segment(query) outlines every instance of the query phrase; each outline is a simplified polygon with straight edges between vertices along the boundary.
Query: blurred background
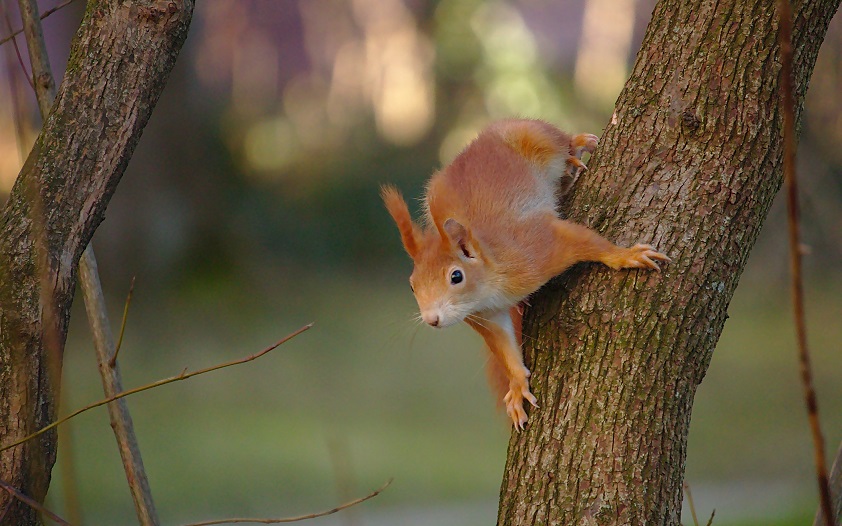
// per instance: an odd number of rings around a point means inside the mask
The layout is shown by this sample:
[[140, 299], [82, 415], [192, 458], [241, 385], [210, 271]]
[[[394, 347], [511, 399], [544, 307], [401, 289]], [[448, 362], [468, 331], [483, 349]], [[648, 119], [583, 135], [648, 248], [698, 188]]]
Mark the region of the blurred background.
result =
[[[655, 0], [205, 0], [198, 2], [189, 39], [94, 241], [113, 321], [117, 325], [132, 276], [137, 281], [120, 359], [126, 387], [252, 354], [312, 320], [316, 326], [259, 361], [137, 395], [129, 400], [161, 518], [168, 524], [229, 516], [286, 516], [324, 509], [371, 491], [393, 476], [394, 484], [375, 500], [312, 524], [339, 525], [493, 525], [509, 430], [485, 384], [483, 343], [465, 327], [435, 333], [414, 323], [415, 304], [405, 281], [412, 267], [378, 198], [378, 185], [389, 180], [417, 198], [429, 173], [446, 163], [490, 120], [514, 115], [540, 117], [571, 131], [601, 133], [629, 71]], [[805, 524], [817, 508], [811, 442], [801, 394], [789, 305], [783, 199], [774, 206], [730, 308], [730, 317], [694, 407], [686, 472], [703, 523], [715, 507], [717, 525]], [[837, 16], [827, 37], [809, 91], [799, 152], [805, 244], [809, 244], [807, 306], [817, 387], [830, 459], [842, 439], [842, 273], [842, 97], [842, 20]], [[48, 504], [68, 514], [63, 488], [76, 489], [85, 524], [135, 524], [133, 509], [104, 409], [89, 412], [66, 425]], [[0, 51], [0, 203], [6, 197], [40, 126], [34, 97], [9, 42]], [[64, 407], [68, 411], [103, 397], [81, 300], [76, 302], [66, 353]], [[79, 1], [44, 20], [53, 67], [59, 77], [84, 6]], [[0, 21], [0, 37], [21, 26], [12, 1], [4, 0], [11, 22]], [[42, 12], [59, 2], [42, 0]]]

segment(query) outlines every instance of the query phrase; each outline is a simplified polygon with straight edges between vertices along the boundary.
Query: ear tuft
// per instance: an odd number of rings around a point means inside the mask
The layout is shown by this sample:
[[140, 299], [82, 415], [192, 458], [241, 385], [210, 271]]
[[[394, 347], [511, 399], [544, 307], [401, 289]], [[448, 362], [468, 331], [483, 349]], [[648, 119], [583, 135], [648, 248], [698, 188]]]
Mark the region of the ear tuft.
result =
[[400, 232], [403, 245], [410, 257], [414, 260], [419, 252], [418, 242], [420, 235], [417, 225], [413, 222], [406, 203], [399, 190], [392, 185], [382, 185], [380, 193], [386, 208], [395, 222]]

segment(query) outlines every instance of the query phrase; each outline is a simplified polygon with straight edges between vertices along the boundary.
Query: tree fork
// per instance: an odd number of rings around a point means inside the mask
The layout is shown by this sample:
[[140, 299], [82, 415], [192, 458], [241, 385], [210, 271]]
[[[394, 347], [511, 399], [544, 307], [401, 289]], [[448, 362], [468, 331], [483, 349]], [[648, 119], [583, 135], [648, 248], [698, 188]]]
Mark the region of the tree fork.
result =
[[[103, 293], [98, 273], [96, 259], [92, 244], [88, 244], [79, 261], [79, 278], [106, 396], [113, 396], [123, 390], [120, 370], [116, 363], [116, 350], [111, 332]], [[126, 400], [121, 400], [108, 405], [109, 416], [125, 471], [139, 521], [142, 526], [157, 526], [159, 522], [147, 476], [143, 464], [141, 453]], [[50, 65], [36, 0], [18, 0], [31, 63], [37, 100], [41, 112], [42, 120], [46, 121], [56, 94], [53, 74]]]
[[[635, 271], [612, 272], [595, 266], [578, 266], [535, 294], [524, 320], [525, 359], [532, 372], [531, 384], [541, 409], [532, 411], [526, 432], [512, 435], [500, 497], [498, 526], [590, 524], [679, 524], [686, 450], [693, 396], [705, 373], [727, 316], [726, 309], [770, 205], [782, 182], [782, 118], [779, 88], [780, 57], [775, 1], [661, 0], [656, 6], [632, 72], [589, 167], [565, 205], [570, 218], [588, 225], [617, 243], [650, 242], [674, 259], [660, 274]], [[799, 116], [818, 51], [839, 0], [804, 0], [795, 7], [794, 36], [796, 101]]]

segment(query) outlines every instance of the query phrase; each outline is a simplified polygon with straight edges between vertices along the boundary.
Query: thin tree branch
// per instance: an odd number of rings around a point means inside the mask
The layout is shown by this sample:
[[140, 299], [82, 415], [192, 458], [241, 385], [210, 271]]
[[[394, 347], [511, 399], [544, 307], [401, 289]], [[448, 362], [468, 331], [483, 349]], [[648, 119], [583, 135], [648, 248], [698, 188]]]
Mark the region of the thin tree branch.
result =
[[689, 484], [685, 481], [683, 485], [686, 494], [691, 513], [692, 518], [693, 520], [694, 526], [699, 526], [699, 524], [693, 499], [691, 490]]
[[[352, 491], [353, 483], [353, 478], [347, 441], [342, 437], [334, 434], [327, 437], [327, 447], [334, 474], [335, 483], [339, 499], [344, 500], [349, 500], [355, 491]], [[353, 510], [350, 510], [343, 514], [344, 526], [358, 526], [358, 521]]]
[[[29, 85], [34, 89], [35, 89], [32, 79], [27, 71], [18, 45], [16, 39], [12, 38], [13, 47], [19, 64]], [[4, 0], [3, 9], [4, 18], [6, 23], [7, 28], [11, 31], [11, 22], [9, 16], [9, 12], [5, 5], [5, 0]]]
[[128, 313], [132, 298], [135, 282], [135, 277], [132, 277], [130, 286], [124, 306], [124, 310], [121, 322], [120, 330], [117, 343], [113, 354], [108, 362], [109, 367], [113, 368], [116, 367], [116, 363], [117, 357], [122, 345], [127, 319]]
[[215, 520], [192, 523], [183, 526], [207, 526], [221, 524], [244, 523], [269, 524], [288, 523], [311, 519], [330, 515], [364, 502], [377, 496], [389, 486], [394, 480], [390, 478], [384, 485], [366, 496], [362, 497], [325, 511], [293, 517], [283, 518], [234, 518], [219, 520]]
[[[110, 364], [111, 359], [116, 357], [114, 341], [109, 324], [95, 256], [90, 243], [83, 253], [80, 262], [80, 281], [87, 313], [93, 336], [99, 371], [102, 379], [104, 394], [109, 397], [113, 397], [124, 390], [120, 370], [116, 363]], [[144, 467], [140, 448], [126, 400], [118, 400], [108, 404], [109, 417], [116, 440], [139, 522], [143, 526], [157, 526], [160, 522], [158, 518], [148, 478]]]
[[45, 507], [34, 499], [31, 498], [21, 492], [3, 480], [0, 480], [0, 489], [4, 490], [17, 499], [45, 515], [54, 521], [64, 526], [73, 526], [73, 525]]
[[[52, 8], [45, 11], [40, 15], [40, 19], [42, 20], [46, 18], [56, 12], [76, 1], [77, 0], [67, 0], [62, 3]], [[11, 33], [7, 36], [0, 39], [0, 45], [2, 45], [9, 41], [13, 40], [16, 36], [24, 32], [24, 29], [13, 30], [9, 26]]]
[[119, 393], [113, 396], [88, 405], [48, 425], [34, 433], [6, 445], [0, 446], [0, 452], [7, 450], [23, 443], [87, 411], [125, 397], [168, 384], [187, 379], [221, 369], [242, 364], [258, 359], [298, 335], [315, 325], [311, 323], [300, 328], [272, 345], [261, 351], [241, 359], [227, 362], [188, 373], [186, 369], [177, 375]]
[[56, 95], [56, 88], [48, 56], [36, 0], [19, 0], [18, 3], [29, 53], [32, 78], [42, 118], [46, 119]]
[[797, 177], [795, 162], [796, 149], [795, 138], [795, 104], [793, 80], [792, 14], [790, 0], [778, 0], [779, 28], [779, 43], [781, 51], [781, 86], [783, 114], [784, 172], [787, 190], [789, 240], [792, 275], [791, 288], [802, 384], [815, 451], [815, 466], [821, 504], [826, 526], [834, 526], [825, 456], [824, 441], [820, 425], [817, 399], [813, 385], [809, 351], [807, 342], [800, 243], [800, 215], [799, 211]]
[[[29, 113], [24, 108], [26, 102], [22, 96], [23, 89], [21, 83], [18, 78], [19, 76], [13, 65], [13, 60], [11, 55], [16, 52], [17, 48], [6, 49], [6, 76], [9, 86], [9, 92], [11, 100], [14, 127], [17, 140], [18, 158], [18, 165], [21, 165], [28, 152], [27, 143], [27, 134], [25, 129], [30, 123]], [[3, 12], [3, 16], [7, 25], [10, 25], [9, 12], [7, 5], [6, 0], [0, 0], [0, 8]], [[22, 60], [18, 54], [18, 62]], [[24, 73], [24, 77], [28, 77], [28, 73]]]

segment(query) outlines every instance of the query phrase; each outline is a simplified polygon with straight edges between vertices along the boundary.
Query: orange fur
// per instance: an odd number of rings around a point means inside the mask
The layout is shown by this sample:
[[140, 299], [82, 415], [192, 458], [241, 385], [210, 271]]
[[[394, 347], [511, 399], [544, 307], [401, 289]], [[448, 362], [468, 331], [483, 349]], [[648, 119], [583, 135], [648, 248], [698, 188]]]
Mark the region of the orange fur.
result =
[[388, 185], [384, 185], [381, 189], [381, 195], [386, 207], [399, 229], [404, 247], [411, 258], [415, 259], [418, 252], [418, 241], [420, 234], [417, 225], [413, 222], [407, 206], [401, 194], [394, 186]]
[[[495, 397], [502, 406], [503, 398], [509, 390], [509, 373], [504, 363], [501, 359], [499, 350], [493, 349], [488, 339], [484, 337], [481, 327], [477, 327], [478, 323], [472, 322], [470, 318], [464, 321], [475, 330], [484, 338], [489, 352], [488, 361], [486, 364], [486, 371], [488, 375], [488, 382], [491, 387], [491, 392], [495, 394]], [[521, 330], [523, 323], [523, 302], [509, 309], [509, 311], [515, 330], [515, 342], [519, 349], [522, 343]]]
[[464, 320], [483, 337], [491, 352], [490, 375], [505, 377], [504, 405], [516, 428], [521, 429], [527, 420], [523, 402], [537, 403], [528, 386], [529, 373], [523, 363], [520, 336], [522, 313], [517, 304], [553, 277], [579, 261], [599, 261], [613, 268], [658, 268], [657, 262], [670, 260], [646, 244], [625, 248], [614, 245], [592, 230], [558, 218], [556, 195], [570, 186], [574, 177], [584, 170], [581, 154], [594, 151], [598, 139], [591, 134], [569, 135], [542, 121], [512, 119], [494, 123], [481, 133], [452, 163], [431, 177], [426, 192], [426, 227], [422, 230], [411, 219], [405, 202], [394, 187], [384, 186], [381, 196], [399, 229], [404, 246], [415, 264], [410, 281], [424, 321], [440, 329]]
[[534, 121], [517, 121], [503, 128], [502, 134], [504, 141], [525, 159], [540, 166], [546, 166], [553, 158], [558, 156], [564, 146], [564, 140], [559, 137], [554, 137], [540, 129], [542, 125]]
[[578, 158], [586, 151], [591, 154], [596, 148], [598, 138], [591, 134], [579, 134], [571, 138], [570, 143], [572, 150], [571, 154]]
[[[499, 351], [491, 348], [491, 345], [486, 338], [486, 344], [489, 351], [489, 357], [486, 369], [489, 383], [496, 398], [502, 406], [504, 397], [509, 390], [509, 374], [501, 357]], [[516, 343], [518, 347], [521, 347], [522, 341], [522, 331], [523, 303], [511, 308], [509, 312], [515, 329]], [[470, 318], [465, 321], [481, 335], [483, 335], [482, 331], [477, 329], [472, 323]]]

